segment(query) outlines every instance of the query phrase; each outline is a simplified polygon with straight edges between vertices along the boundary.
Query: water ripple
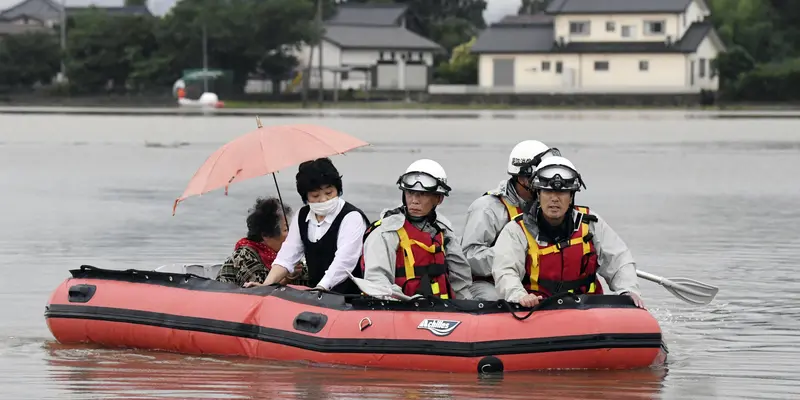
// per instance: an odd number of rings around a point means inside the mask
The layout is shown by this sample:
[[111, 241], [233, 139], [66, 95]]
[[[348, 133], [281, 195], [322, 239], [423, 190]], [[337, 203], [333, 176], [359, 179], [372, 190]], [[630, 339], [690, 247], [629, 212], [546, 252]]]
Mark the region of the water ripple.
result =
[[[101, 117], [0, 116], [0, 126], [6, 128], [0, 148], [0, 185], [4, 190], [0, 237], [0, 302], [9, 306], [0, 309], [0, 383], [4, 398], [80, 399], [181, 398], [380, 399], [511, 399], [550, 398], [577, 399], [800, 399], [800, 335], [795, 333], [800, 326], [800, 282], [796, 270], [800, 238], [794, 231], [800, 220], [800, 186], [794, 184], [800, 165], [796, 120], [690, 120], [538, 119], [533, 129], [526, 121], [484, 118], [469, 120], [382, 119], [367, 120], [296, 118], [279, 121], [321, 123], [365, 139], [373, 145], [333, 159], [345, 179], [345, 198], [361, 207], [374, 220], [380, 210], [399, 204], [396, 176], [415, 158], [434, 158], [446, 168], [453, 192], [437, 210], [450, 219], [458, 233], [464, 225], [464, 211], [473, 199], [503, 180], [509, 149], [520, 140], [534, 138], [560, 148], [581, 170], [588, 186], [576, 199], [602, 215], [631, 248], [639, 268], [665, 277], [686, 277], [708, 282], [721, 288], [713, 303], [701, 307], [686, 305], [652, 282], [640, 283], [647, 306], [660, 323], [670, 352], [669, 370], [517, 373], [498, 378], [479, 378], [472, 375], [382, 371], [223, 357], [189, 357], [171, 353], [61, 346], [53, 342], [41, 315], [49, 293], [68, 276], [67, 270], [85, 264], [117, 269], [152, 268], [165, 264], [189, 262], [222, 262], [246, 231], [245, 215], [256, 196], [277, 195], [271, 177], [253, 179], [231, 186], [228, 197], [217, 191], [182, 202], [173, 218], [172, 205], [194, 173], [212, 151], [235, 136], [253, 129], [251, 118], [195, 118], [181, 119], [170, 117], [115, 117], [116, 134], [108, 134], [108, 120]], [[294, 187], [294, 167], [276, 175], [285, 201], [296, 208], [300, 205]]]

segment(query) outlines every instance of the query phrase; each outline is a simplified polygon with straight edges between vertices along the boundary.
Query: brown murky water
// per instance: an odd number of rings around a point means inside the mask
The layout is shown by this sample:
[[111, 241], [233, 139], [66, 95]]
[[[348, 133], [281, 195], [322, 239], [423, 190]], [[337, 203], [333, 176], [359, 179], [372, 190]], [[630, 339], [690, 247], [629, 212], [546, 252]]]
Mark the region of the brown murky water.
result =
[[[0, 269], [0, 398], [254, 398], [343, 399], [559, 398], [636, 399], [795, 398], [800, 392], [800, 339], [793, 329], [800, 328], [800, 281], [795, 270], [800, 246], [800, 184], [800, 119], [717, 119], [685, 118], [673, 113], [652, 119], [629, 114], [581, 116], [556, 115], [521, 118], [376, 119], [360, 118], [262, 118], [265, 124], [313, 122], [344, 130], [373, 144], [370, 148], [333, 158], [345, 178], [345, 197], [363, 208], [373, 218], [382, 209], [400, 201], [394, 180], [413, 159], [436, 158], [446, 168], [454, 190], [441, 209], [461, 230], [465, 208], [477, 196], [503, 179], [506, 154], [517, 141], [534, 137], [559, 148], [580, 168], [588, 186], [578, 200], [604, 216], [632, 249], [641, 269], [665, 276], [687, 276], [720, 286], [718, 298], [710, 306], [694, 307], [681, 303], [656, 285], [642, 282], [648, 307], [662, 325], [673, 358], [666, 370], [621, 372], [517, 373], [487, 380], [470, 375], [380, 371], [213, 357], [194, 357], [154, 352], [65, 346], [55, 343], [45, 324], [42, 310], [51, 291], [80, 263], [109, 268], [153, 268], [163, 264], [187, 262], [220, 262], [245, 231], [244, 217], [255, 196], [275, 193], [269, 178], [256, 179], [233, 186], [227, 198], [220, 191], [182, 202], [175, 217], [171, 216], [172, 201], [180, 195], [195, 170], [219, 145], [255, 127], [250, 117], [0, 116]], [[283, 195], [296, 208], [300, 203], [292, 184], [293, 170], [279, 175]]]

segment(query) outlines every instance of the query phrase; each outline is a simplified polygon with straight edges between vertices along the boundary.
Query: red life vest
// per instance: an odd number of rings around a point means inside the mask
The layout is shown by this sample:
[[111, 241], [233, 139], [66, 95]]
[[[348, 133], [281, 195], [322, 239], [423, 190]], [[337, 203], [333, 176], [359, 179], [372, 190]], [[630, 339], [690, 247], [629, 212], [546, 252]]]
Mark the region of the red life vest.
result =
[[568, 292], [582, 294], [602, 294], [602, 287], [597, 276], [598, 265], [596, 252], [592, 239], [593, 235], [589, 231], [589, 223], [594, 222], [598, 219], [589, 214], [589, 209], [585, 207], [575, 207], [578, 212], [575, 222], [576, 229], [569, 240], [561, 243], [543, 246], [539, 245], [524, 224], [522, 215], [516, 216], [515, 221], [522, 227], [528, 242], [528, 249], [526, 259], [526, 272], [522, 280], [523, 285], [528, 292], [538, 294], [545, 298], [561, 292]]
[[445, 259], [446, 255], [443, 248], [444, 236], [441, 231], [432, 238], [429, 233], [419, 230], [406, 220], [401, 228], [397, 230], [400, 242], [397, 250], [395, 283], [403, 289], [403, 293], [409, 296], [417, 294], [431, 295], [444, 299], [454, 298], [448, 279], [448, 272]]

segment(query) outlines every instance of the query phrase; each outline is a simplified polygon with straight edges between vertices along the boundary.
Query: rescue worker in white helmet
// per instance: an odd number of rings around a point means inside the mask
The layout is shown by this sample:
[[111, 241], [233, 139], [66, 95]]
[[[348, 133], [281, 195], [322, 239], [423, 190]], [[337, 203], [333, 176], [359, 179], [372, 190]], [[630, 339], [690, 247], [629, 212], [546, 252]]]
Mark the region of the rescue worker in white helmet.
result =
[[452, 229], [450, 222], [437, 212], [436, 208], [450, 192], [445, 171], [437, 162], [427, 159], [414, 161], [399, 178], [397, 184], [402, 192], [402, 206], [392, 210], [384, 210], [381, 214], [381, 219], [372, 224], [368, 229], [363, 249], [363, 269], [364, 279], [383, 286], [391, 286], [394, 291], [410, 296], [418, 294], [446, 299], [472, 299], [469, 287], [471, 283], [470, 268], [462, 252], [460, 242]]
[[494, 244], [502, 228], [517, 215], [521, 214], [525, 204], [535, 200], [535, 192], [529, 190], [530, 180], [537, 165], [545, 158], [552, 155], [561, 155], [557, 148], [551, 148], [538, 140], [526, 140], [517, 144], [511, 151], [508, 158], [507, 171], [510, 177], [501, 181], [497, 188], [476, 199], [468, 208], [462, 239], [462, 248], [471, 268], [473, 283], [471, 289], [474, 299], [493, 301], [499, 299], [492, 275], [492, 266], [494, 255]]
[[602, 276], [616, 294], [631, 296], [636, 306], [645, 308], [639, 290], [635, 262], [626, 244], [601, 217], [587, 208], [574, 206], [575, 193], [585, 186], [579, 172], [567, 158], [555, 156], [545, 159], [539, 164], [532, 180], [532, 189], [538, 192], [538, 202], [505, 226], [497, 239], [492, 271], [500, 297], [509, 302], [514, 302], [526, 307], [533, 307], [544, 298], [565, 292], [580, 294], [602, 294], [602, 287], [597, 275]]

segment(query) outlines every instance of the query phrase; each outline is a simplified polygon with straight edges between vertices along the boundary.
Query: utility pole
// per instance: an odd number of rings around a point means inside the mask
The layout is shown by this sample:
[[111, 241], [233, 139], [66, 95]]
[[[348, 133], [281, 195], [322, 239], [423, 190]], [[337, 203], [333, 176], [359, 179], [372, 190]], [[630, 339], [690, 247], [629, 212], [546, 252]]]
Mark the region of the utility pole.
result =
[[60, 58], [61, 60], [61, 79], [63, 82], [66, 78], [66, 69], [65, 65], [66, 49], [66, 0], [61, 0], [60, 25], [60, 41], [62, 54]]
[[323, 35], [324, 37], [322, 22], [322, 12], [323, 8], [322, 6], [323, 0], [317, 0], [317, 12], [316, 19], [318, 51], [319, 53], [319, 68], [318, 99], [319, 107], [322, 107], [324, 100], [324, 86], [323, 63]]
[[207, 42], [207, 25], [204, 19], [202, 29], [202, 35], [203, 57], [203, 73], [204, 93], [208, 93], [208, 65]]

